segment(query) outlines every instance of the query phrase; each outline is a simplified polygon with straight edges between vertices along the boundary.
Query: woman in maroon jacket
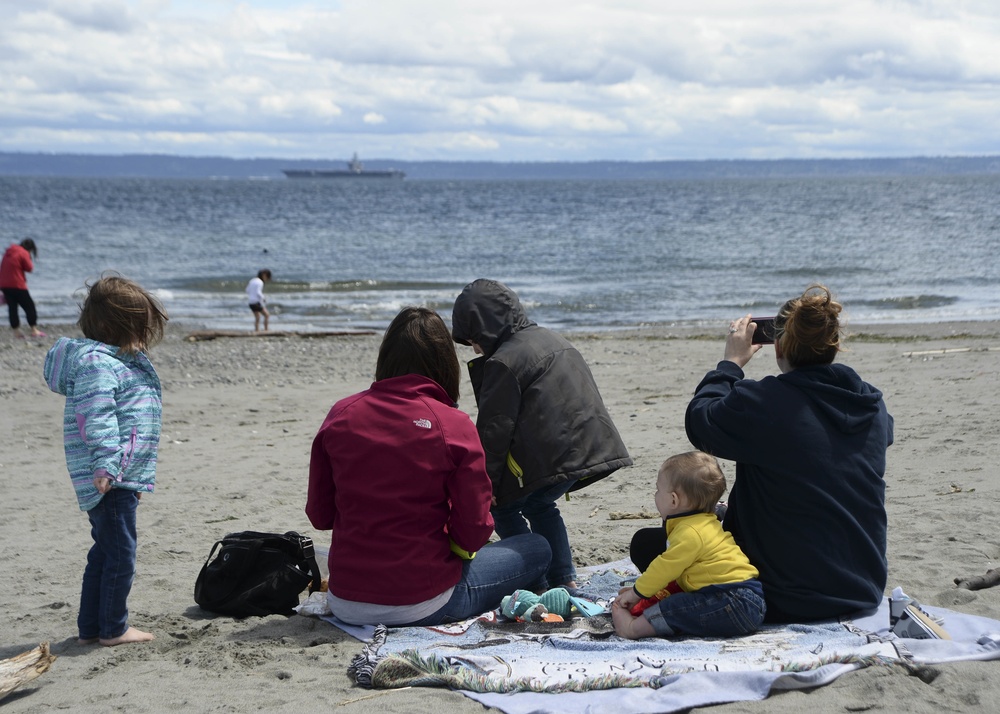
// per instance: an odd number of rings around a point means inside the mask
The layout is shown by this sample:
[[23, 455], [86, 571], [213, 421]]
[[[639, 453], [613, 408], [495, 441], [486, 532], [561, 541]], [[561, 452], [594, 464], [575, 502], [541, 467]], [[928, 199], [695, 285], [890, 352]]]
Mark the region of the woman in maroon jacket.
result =
[[335, 616], [351, 624], [428, 625], [463, 620], [499, 606], [503, 595], [540, 586], [552, 555], [545, 538], [531, 533], [488, 544], [494, 526], [490, 511], [492, 489], [478, 432], [468, 415], [457, 408], [460, 368], [449, 331], [438, 314], [426, 308], [405, 307], [387, 329], [380, 348], [374, 382], [369, 389], [336, 402], [313, 441], [306, 512], [314, 528], [332, 531], [328, 601]]
[[10, 245], [0, 262], [0, 289], [8, 306], [10, 325], [16, 336], [21, 338], [18, 308], [23, 309], [33, 337], [44, 337], [45, 333], [40, 331], [36, 326], [37, 316], [35, 305], [28, 291], [25, 274], [33, 271], [32, 255], [37, 257], [37, 248], [33, 239], [27, 238], [20, 243]]

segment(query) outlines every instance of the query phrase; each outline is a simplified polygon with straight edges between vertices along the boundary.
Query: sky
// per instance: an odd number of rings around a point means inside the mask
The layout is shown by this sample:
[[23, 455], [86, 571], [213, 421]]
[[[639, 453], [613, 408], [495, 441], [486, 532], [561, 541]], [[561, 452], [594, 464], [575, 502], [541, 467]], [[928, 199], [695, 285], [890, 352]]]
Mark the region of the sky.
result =
[[149, 153], [242, 158], [393, 158], [403, 160], [547, 161], [832, 158], [1000, 155], [1000, 0], [339, 0], [0, 0], [0, 151], [105, 154]]

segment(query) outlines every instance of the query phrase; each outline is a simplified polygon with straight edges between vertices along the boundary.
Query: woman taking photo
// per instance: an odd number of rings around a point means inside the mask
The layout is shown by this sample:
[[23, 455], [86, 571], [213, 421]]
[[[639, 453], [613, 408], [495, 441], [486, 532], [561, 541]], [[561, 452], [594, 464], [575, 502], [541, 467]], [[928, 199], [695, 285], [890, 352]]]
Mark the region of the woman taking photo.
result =
[[[862, 380], [852, 368], [833, 362], [841, 348], [840, 305], [825, 286], [812, 285], [800, 296], [785, 303], [775, 317], [774, 350], [780, 374], [759, 380], [744, 379], [743, 367], [762, 346], [751, 342], [756, 325], [748, 315], [731, 323], [723, 360], [702, 379], [686, 411], [686, 434], [695, 447], [736, 463], [736, 474], [723, 524], [759, 571], [770, 622], [798, 622], [833, 618], [880, 605], [887, 579], [885, 489], [886, 450], [893, 440], [893, 419], [888, 413], [880, 391]], [[655, 544], [653, 537], [641, 530], [633, 540], [634, 560], [642, 561]]]
[[494, 528], [490, 510], [492, 490], [478, 433], [469, 416], [457, 408], [460, 369], [451, 334], [438, 314], [426, 308], [405, 307], [386, 330], [379, 352], [374, 382], [369, 389], [336, 402], [313, 441], [306, 512], [315, 529], [332, 531], [328, 602], [335, 617], [352, 624], [429, 625], [463, 620], [499, 606], [502, 598], [518, 589], [532, 589], [541, 584], [552, 556], [547, 542], [540, 535], [526, 534], [487, 544]]

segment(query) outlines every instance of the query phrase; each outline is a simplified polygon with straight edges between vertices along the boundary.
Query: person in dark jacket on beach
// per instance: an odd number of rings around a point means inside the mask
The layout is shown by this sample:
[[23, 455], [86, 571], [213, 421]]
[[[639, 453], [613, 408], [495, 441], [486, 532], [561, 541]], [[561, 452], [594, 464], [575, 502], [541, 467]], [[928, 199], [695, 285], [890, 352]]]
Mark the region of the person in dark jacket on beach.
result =
[[[852, 368], [832, 362], [840, 348], [839, 304], [825, 286], [812, 285], [799, 297], [786, 302], [775, 317], [775, 355], [781, 374], [758, 380], [745, 379], [742, 368], [761, 347], [750, 340], [757, 325], [748, 315], [731, 323], [723, 361], [702, 379], [686, 411], [686, 432], [694, 447], [736, 462], [736, 475], [723, 524], [760, 572], [769, 622], [799, 622], [833, 618], [879, 606], [887, 580], [885, 488], [886, 449], [893, 443], [893, 420], [878, 389], [863, 381]], [[639, 530], [632, 542], [633, 561], [646, 559], [642, 552], [655, 550], [654, 536]]]
[[605, 406], [592, 374], [582, 355], [565, 338], [529, 320], [515, 291], [494, 280], [479, 279], [466, 286], [454, 304], [452, 334], [457, 343], [472, 346], [479, 356], [468, 364], [478, 408], [477, 428], [486, 454], [487, 470], [492, 481], [494, 504], [492, 510], [496, 531], [502, 539], [531, 532], [543, 535], [552, 547], [552, 561], [548, 573], [548, 587], [576, 587], [576, 574], [565, 524], [555, 502], [568, 492], [590, 485], [633, 462]]

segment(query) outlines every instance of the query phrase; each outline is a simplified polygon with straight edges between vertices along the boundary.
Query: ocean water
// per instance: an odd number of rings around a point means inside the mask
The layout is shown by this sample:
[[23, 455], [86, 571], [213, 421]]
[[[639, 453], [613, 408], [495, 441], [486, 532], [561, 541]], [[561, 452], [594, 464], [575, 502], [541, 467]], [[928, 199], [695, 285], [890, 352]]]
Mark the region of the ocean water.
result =
[[213, 329], [247, 329], [253, 325], [243, 289], [260, 268], [271, 268], [275, 279], [265, 287], [274, 330], [360, 330], [384, 328], [402, 305], [419, 304], [437, 309], [449, 320], [454, 298], [465, 284], [478, 277], [498, 278], [518, 291], [533, 320], [560, 330], [611, 330], [650, 325], [710, 326], [747, 313], [770, 314], [814, 280], [827, 284], [844, 304], [849, 323], [1000, 320], [1000, 175], [878, 178], [737, 179], [685, 181], [352, 181], [0, 178], [0, 240], [5, 245], [31, 236], [40, 250], [29, 284], [43, 324], [75, 321], [84, 284], [110, 269], [137, 280], [161, 297], [173, 321]]

